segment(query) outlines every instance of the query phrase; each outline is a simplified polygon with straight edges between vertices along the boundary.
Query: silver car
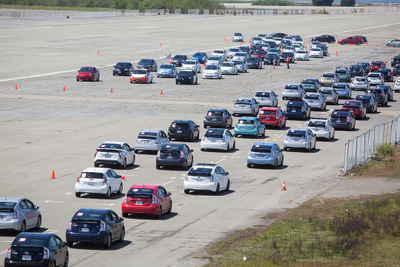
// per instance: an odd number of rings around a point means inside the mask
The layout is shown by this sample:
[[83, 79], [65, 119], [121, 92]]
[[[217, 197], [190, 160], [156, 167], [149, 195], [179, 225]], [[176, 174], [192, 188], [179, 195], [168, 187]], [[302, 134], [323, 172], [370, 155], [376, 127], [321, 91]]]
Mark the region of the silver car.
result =
[[136, 139], [134, 147], [135, 152], [137, 153], [140, 151], [148, 151], [157, 152], [164, 143], [168, 143], [170, 141], [167, 135], [163, 130], [157, 129], [144, 129], [139, 132], [139, 133]]
[[231, 132], [227, 129], [219, 128], [209, 128], [205, 133], [202, 139], [201, 138], [201, 142], [200, 147], [202, 152], [208, 149], [230, 151], [231, 149], [235, 149], [235, 139]]
[[323, 86], [332, 86], [332, 84], [338, 82], [338, 80], [335, 74], [335, 73], [330, 72], [326, 72], [325, 74], [324, 72], [320, 78], [320, 84]]
[[351, 99], [352, 95], [352, 92], [347, 83], [334, 83], [332, 86], [332, 87], [337, 93], [339, 98], [350, 99]]
[[42, 221], [41, 213], [38, 206], [29, 200], [25, 198], [5, 197], [0, 197], [0, 229], [7, 229], [22, 232], [26, 231], [28, 229], [36, 228], [40, 228]]
[[230, 48], [227, 53], [227, 57], [230, 58], [231, 58], [235, 55], [233, 54], [240, 52], [240, 49], [235, 47], [236, 48]]
[[235, 63], [233, 62], [225, 62], [221, 64], [221, 68], [222, 74], [238, 75], [238, 70]]
[[157, 73], [157, 78], [164, 77], [176, 78], [177, 74], [177, 69], [175, 65], [173, 64], [163, 64], [158, 68]]
[[238, 71], [239, 72], [244, 73], [242, 72], [247, 72], [247, 63], [245, 61], [237, 60], [232, 60], [233, 64], [234, 62], [236, 66]]
[[202, 75], [202, 79], [210, 78], [215, 79], [221, 79], [222, 77], [222, 73], [220, 65], [206, 65], [206, 66], [203, 70]]
[[249, 56], [248, 53], [244, 52], [238, 52], [234, 54], [232, 58], [232, 61], [245, 61], [247, 60]]
[[305, 50], [297, 50], [295, 54], [295, 60], [302, 61], [308, 61], [309, 59], [309, 55], [307, 51]]
[[221, 56], [225, 62], [226, 59], [227, 61], [227, 54], [225, 50], [217, 49], [218, 50], [214, 50], [212, 54], [212, 56]]
[[400, 47], [400, 39], [394, 39], [386, 43], [386, 46], [389, 47]]
[[312, 151], [316, 146], [316, 137], [310, 129], [306, 128], [290, 128], [288, 131], [284, 140], [284, 144], [283, 146], [284, 150], [288, 150], [290, 148], [303, 148], [309, 150], [307, 151]]
[[206, 64], [207, 65], [219, 65], [223, 63], [224, 61], [223, 57], [219, 56], [211, 56], [207, 59]]
[[394, 92], [399, 92], [400, 90], [400, 78], [399, 76], [396, 80], [394, 87]]
[[201, 71], [201, 67], [200, 63], [196, 60], [186, 60], [186, 61], [182, 63], [181, 70], [192, 70], [197, 73], [200, 73]]
[[259, 108], [264, 107], [277, 107], [278, 105], [278, 100], [277, 96], [274, 91], [259, 91], [255, 93], [255, 98], [259, 104]]
[[135, 154], [133, 149], [128, 144], [124, 142], [106, 141], [99, 146], [96, 150], [94, 158], [94, 167], [98, 167], [101, 165], [115, 165], [119, 167], [125, 168], [129, 165], [134, 165], [135, 161]]
[[233, 38], [232, 36], [232, 41], [235, 42], [242, 42], [244, 41], [244, 37], [243, 37], [242, 33], [234, 33]]
[[338, 104], [339, 99], [338, 95], [334, 89], [330, 88], [322, 88], [317, 92], [320, 93], [324, 96], [327, 103], [336, 104], [334, 105]]
[[256, 165], [271, 165], [275, 168], [283, 165], [284, 157], [282, 151], [279, 146], [275, 143], [267, 143], [255, 142], [247, 155], [247, 167], [250, 168]]
[[381, 73], [375, 72], [370, 72], [367, 76], [367, 78], [369, 82], [370, 85], [383, 85], [384, 83], [384, 79]]
[[307, 128], [309, 129], [315, 134], [316, 138], [323, 138], [329, 140], [333, 139], [335, 135], [335, 129], [332, 124], [328, 119], [311, 119], [307, 124]]
[[305, 92], [301, 84], [287, 84], [285, 87], [285, 88], [282, 93], [282, 98], [283, 100], [288, 99], [297, 99], [301, 100], [303, 97], [305, 93]]
[[365, 91], [369, 89], [369, 82], [367, 78], [362, 76], [357, 76], [353, 78], [352, 77], [350, 85], [350, 89], [355, 90], [363, 90]]
[[303, 102], [304, 101], [309, 105], [311, 109], [317, 109], [321, 110], [321, 111], [326, 109], [326, 101], [324, 97], [321, 93], [311, 93], [309, 92], [308, 94], [307, 92], [303, 98]]
[[239, 97], [234, 103], [232, 115], [234, 116], [239, 115], [251, 115], [256, 116], [258, 112], [259, 108], [259, 105], [256, 99], [252, 97]]

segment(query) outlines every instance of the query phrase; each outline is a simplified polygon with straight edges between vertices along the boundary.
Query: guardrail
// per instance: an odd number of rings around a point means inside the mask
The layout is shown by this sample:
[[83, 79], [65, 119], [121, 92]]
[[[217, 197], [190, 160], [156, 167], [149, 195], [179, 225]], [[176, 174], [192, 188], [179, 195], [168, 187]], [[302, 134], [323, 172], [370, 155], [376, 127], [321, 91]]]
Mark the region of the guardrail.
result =
[[376, 150], [381, 144], [385, 143], [389, 143], [393, 145], [397, 144], [400, 140], [400, 116], [394, 119], [394, 120], [379, 124], [375, 126], [363, 134], [357, 136], [352, 139], [348, 140], [345, 145], [344, 164], [344, 175], [348, 171], [364, 163], [374, 155]]

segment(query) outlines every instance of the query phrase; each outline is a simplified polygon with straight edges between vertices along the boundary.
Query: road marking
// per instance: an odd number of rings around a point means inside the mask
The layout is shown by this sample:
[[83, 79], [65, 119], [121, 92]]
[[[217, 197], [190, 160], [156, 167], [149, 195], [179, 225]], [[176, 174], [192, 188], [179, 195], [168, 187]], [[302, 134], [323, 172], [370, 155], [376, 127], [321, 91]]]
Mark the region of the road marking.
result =
[[55, 233], [59, 231], [59, 230], [52, 229], [48, 229], [44, 232], [47, 233]]
[[103, 203], [99, 203], [95, 205], [106, 206], [115, 206], [115, 204], [107, 204]]
[[166, 182], [160, 185], [164, 186], [174, 182], [174, 180], [172, 180], [167, 182]]
[[69, 195], [74, 194], [72, 192], [68, 192], [65, 194]]
[[46, 200], [43, 202], [48, 203], [62, 204], [66, 203], [63, 201], [56, 201]]
[[219, 160], [214, 164], [218, 164], [227, 159], [225, 158], [223, 158]]
[[244, 151], [238, 151], [234, 153], [231, 157], [232, 158], [240, 158], [240, 154]]

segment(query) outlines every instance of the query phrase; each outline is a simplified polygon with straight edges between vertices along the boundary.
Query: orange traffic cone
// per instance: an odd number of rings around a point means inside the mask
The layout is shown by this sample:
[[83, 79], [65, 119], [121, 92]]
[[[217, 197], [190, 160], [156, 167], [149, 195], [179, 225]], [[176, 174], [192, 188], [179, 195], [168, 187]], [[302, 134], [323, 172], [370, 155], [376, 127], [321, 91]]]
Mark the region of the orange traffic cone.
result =
[[206, 66], [206, 62], [204, 62], [204, 68]]
[[226, 41], [226, 38], [224, 38], [224, 41]]
[[52, 172], [51, 179], [55, 179], [55, 171], [53, 170]]
[[65, 84], [63, 87], [63, 91], [66, 91]]
[[338, 52], [336, 50], [336, 56], [338, 56]]
[[368, 45], [368, 42], [365, 44]]
[[126, 175], [122, 175], [121, 179], [124, 180], [126, 179], [125, 176]]
[[110, 93], [113, 93], [113, 88], [111, 86]]
[[273, 65], [273, 69], [275, 69], [275, 65]]
[[99, 50], [98, 49], [97, 54], [99, 54]]
[[15, 84], [15, 90], [19, 89], [18, 88], [17, 84]]
[[287, 190], [286, 187], [285, 181], [283, 182], [282, 191], [286, 191]]
[[242, 42], [240, 42], [240, 45], [242, 45]]
[[163, 90], [161, 88], [160, 93], [160, 95], [163, 95]]
[[376, 44], [376, 47], [378, 47], [378, 44]]
[[160, 48], [162, 45], [162, 43], [160, 43]]

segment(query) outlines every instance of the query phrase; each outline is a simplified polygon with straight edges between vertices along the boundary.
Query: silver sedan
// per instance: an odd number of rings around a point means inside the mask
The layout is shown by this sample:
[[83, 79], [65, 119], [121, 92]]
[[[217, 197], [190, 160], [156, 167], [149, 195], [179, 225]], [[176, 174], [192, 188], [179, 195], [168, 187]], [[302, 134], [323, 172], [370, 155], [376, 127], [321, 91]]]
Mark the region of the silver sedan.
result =
[[138, 151], [150, 151], [157, 152], [164, 143], [168, 143], [170, 141], [167, 135], [163, 130], [157, 129], [144, 129], [139, 132], [139, 133], [136, 139], [134, 147], [135, 152], [138, 153]]
[[222, 74], [238, 75], [238, 71], [235, 63], [231, 62], [225, 62], [221, 64], [221, 68]]
[[255, 98], [259, 104], [259, 107], [277, 107], [278, 105], [278, 100], [277, 96], [274, 91], [259, 91], [255, 93]]
[[25, 198], [0, 197], [0, 229], [8, 229], [23, 232], [29, 229], [36, 228], [40, 228], [42, 221], [41, 213], [38, 206], [37, 206], [29, 200]]
[[256, 116], [258, 112], [259, 108], [259, 105], [255, 98], [249, 97], [240, 97], [234, 102], [233, 111], [232, 113], [234, 116], [239, 114]]
[[235, 63], [236, 67], [237, 65], [238, 72], [244, 73], [242, 72], [247, 72], [247, 65], [245, 61], [238, 60], [234, 60], [231, 62]]
[[361, 90], [365, 91], [369, 89], [369, 82], [367, 78], [362, 76], [357, 76], [351, 79], [350, 88], [353, 90]]
[[303, 101], [304, 101], [309, 105], [311, 109], [315, 109], [324, 110], [326, 109], [326, 101], [324, 97], [321, 93], [311, 93], [309, 92], [304, 96]]
[[322, 88], [317, 92], [322, 94], [326, 100], [327, 103], [336, 104], [334, 105], [338, 104], [339, 99], [338, 95], [334, 89], [328, 88]]

